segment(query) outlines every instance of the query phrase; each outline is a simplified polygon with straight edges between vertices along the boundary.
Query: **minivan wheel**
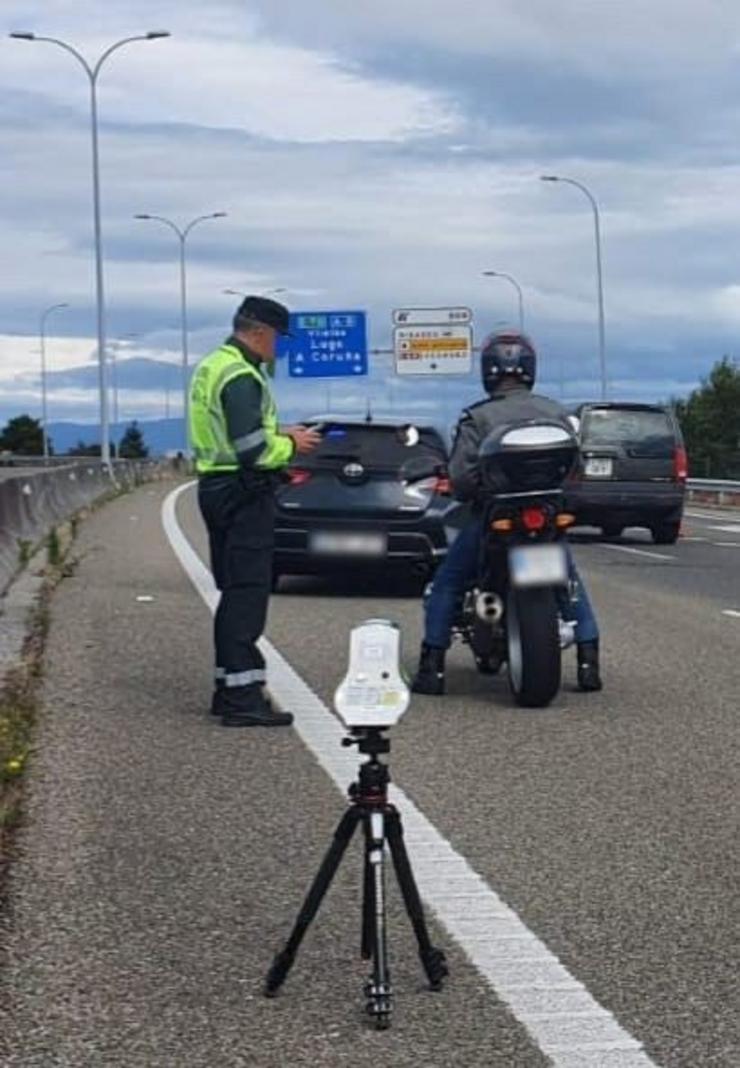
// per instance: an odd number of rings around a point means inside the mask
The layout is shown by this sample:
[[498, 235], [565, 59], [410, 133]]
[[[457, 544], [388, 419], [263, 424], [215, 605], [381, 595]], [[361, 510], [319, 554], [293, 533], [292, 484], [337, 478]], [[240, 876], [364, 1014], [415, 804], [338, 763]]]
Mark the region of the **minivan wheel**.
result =
[[671, 544], [675, 544], [679, 537], [681, 524], [680, 521], [673, 521], [653, 524], [650, 529], [655, 544], [666, 545]]
[[617, 538], [621, 536], [624, 528], [621, 524], [615, 523], [611, 523], [607, 524], [603, 524], [601, 528], [603, 536], [609, 538]]

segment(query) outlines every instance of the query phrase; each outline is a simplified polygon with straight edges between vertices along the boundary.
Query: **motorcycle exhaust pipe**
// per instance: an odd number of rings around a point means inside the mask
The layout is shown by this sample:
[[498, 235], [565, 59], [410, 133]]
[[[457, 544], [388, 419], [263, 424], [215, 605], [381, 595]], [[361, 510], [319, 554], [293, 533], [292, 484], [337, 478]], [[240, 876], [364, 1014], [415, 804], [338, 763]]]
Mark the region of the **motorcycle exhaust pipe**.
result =
[[477, 616], [483, 623], [494, 624], [500, 621], [504, 612], [504, 607], [502, 599], [498, 594], [488, 591], [482, 591], [477, 594], [475, 604], [475, 611]]

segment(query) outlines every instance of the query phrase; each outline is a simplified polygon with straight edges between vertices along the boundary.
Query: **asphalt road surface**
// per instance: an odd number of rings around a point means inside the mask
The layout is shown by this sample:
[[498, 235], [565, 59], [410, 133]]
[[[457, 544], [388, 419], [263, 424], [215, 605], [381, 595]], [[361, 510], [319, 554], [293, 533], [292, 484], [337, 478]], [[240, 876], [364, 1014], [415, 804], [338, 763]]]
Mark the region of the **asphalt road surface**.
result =
[[[226, 731], [207, 719], [211, 666], [209, 612], [179, 565], [162, 530], [159, 507], [168, 489], [141, 489], [98, 512], [82, 529], [80, 566], [55, 595], [44, 686], [45, 710], [31, 778], [31, 800], [6, 923], [0, 1030], [7, 1044], [0, 1061], [7, 1068], [170, 1066], [398, 1065], [593, 1068], [736, 1068], [740, 1062], [738, 983], [738, 707], [740, 703], [740, 520], [735, 513], [690, 515], [677, 546], [657, 547], [639, 531], [607, 544], [578, 531], [572, 538], [602, 625], [605, 690], [596, 696], [576, 693], [573, 654], [568, 656], [563, 692], [549, 710], [534, 713], [513, 707], [504, 680], [478, 677], [466, 649], [452, 650], [446, 698], [418, 698], [393, 732], [392, 775], [408, 801], [410, 846], [426, 816], [428, 843], [416, 846], [422, 888], [437, 908], [431, 933], [448, 954], [452, 975], [442, 993], [427, 993], [397, 892], [392, 890], [390, 942], [396, 1003], [392, 1030], [375, 1034], [363, 1019], [361, 989], [367, 968], [358, 960], [360, 853], [349, 855], [279, 998], [268, 1002], [259, 992], [266, 967], [285, 936], [344, 805], [331, 777], [336, 721], [323, 710], [344, 672], [349, 628], [367, 617], [383, 615], [402, 625], [407, 666], [413, 667], [420, 633], [419, 599], [401, 581], [288, 579], [272, 601], [268, 636], [300, 678], [279, 667], [303, 713], [313, 699], [318, 713], [304, 731]], [[455, 916], [455, 890], [423, 855], [453, 856], [479, 876], [480, 907]], [[203, 556], [205, 542], [192, 491], [177, 502], [182, 533]], [[480, 952], [502, 912], [511, 939], [487, 968]], [[545, 952], [562, 967], [561, 981], [511, 980], [543, 965]], [[317, 754], [303, 743], [313, 729]]]

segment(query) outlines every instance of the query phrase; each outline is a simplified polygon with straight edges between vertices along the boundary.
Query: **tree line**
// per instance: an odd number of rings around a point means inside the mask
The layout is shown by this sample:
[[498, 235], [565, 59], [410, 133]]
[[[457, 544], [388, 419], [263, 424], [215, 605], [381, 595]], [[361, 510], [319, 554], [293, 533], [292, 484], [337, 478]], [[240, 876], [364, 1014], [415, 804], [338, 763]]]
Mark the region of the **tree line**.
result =
[[[22, 456], [43, 456], [43, 432], [40, 420], [33, 418], [26, 413], [10, 419], [0, 434], [0, 452], [8, 452]], [[111, 441], [111, 455], [127, 459], [144, 459], [150, 454], [137, 421], [131, 421], [117, 446]], [[77, 445], [68, 449], [65, 455], [97, 457], [101, 455], [101, 444], [88, 444], [79, 440]], [[49, 454], [55, 455], [53, 442], [49, 441]]]

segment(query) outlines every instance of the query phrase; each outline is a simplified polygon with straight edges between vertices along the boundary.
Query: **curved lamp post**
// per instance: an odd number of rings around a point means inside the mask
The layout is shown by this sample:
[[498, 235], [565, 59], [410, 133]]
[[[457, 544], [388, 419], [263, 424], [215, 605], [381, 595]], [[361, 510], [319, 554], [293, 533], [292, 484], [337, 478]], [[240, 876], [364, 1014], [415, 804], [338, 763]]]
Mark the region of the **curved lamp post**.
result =
[[138, 213], [133, 217], [139, 220], [155, 221], [166, 225], [178, 236], [180, 251], [181, 330], [183, 416], [184, 422], [184, 455], [189, 457], [188, 398], [188, 331], [187, 308], [186, 251], [187, 237], [194, 227], [204, 221], [226, 217], [227, 212], [215, 212], [195, 217], [182, 229], [167, 217], [146, 213]]
[[149, 41], [170, 36], [169, 31], [154, 31], [121, 39], [105, 50], [93, 67], [74, 47], [64, 41], [53, 37], [39, 36], [33, 33], [16, 31], [11, 33], [10, 37], [19, 40], [52, 44], [71, 54], [79, 62], [88, 78], [91, 92], [91, 111], [93, 198], [95, 245], [97, 323], [98, 373], [101, 441], [101, 459], [106, 465], [110, 465], [110, 456], [106, 383], [106, 364], [105, 312], [104, 291], [99, 164], [97, 91], [98, 78], [102, 67], [108, 58], [116, 51], [127, 44], [138, 41]]
[[497, 277], [502, 278], [510, 282], [516, 289], [518, 297], [519, 321], [520, 332], [524, 332], [524, 305], [522, 287], [514, 277], [506, 273], [492, 270], [487, 270], [482, 272], [483, 275], [489, 277]]
[[54, 311], [70, 307], [68, 303], [58, 303], [48, 307], [41, 313], [39, 327], [41, 366], [42, 415], [43, 456], [45, 463], [49, 458], [49, 451], [47, 425], [47, 400], [46, 377], [46, 323], [49, 316]]
[[605, 324], [602, 267], [600, 224], [600, 218], [598, 204], [594, 196], [584, 184], [571, 178], [554, 175], [543, 175], [540, 180], [551, 183], [558, 182], [571, 185], [580, 190], [587, 198], [593, 211], [596, 255], [597, 288], [598, 308], [599, 336], [599, 350], [601, 385], [601, 399], [605, 400], [607, 396], [607, 386], [605, 340]]

